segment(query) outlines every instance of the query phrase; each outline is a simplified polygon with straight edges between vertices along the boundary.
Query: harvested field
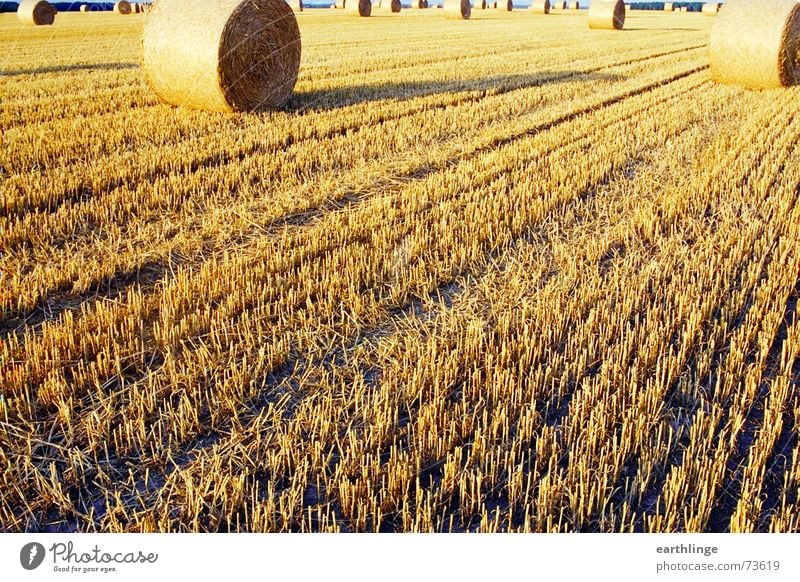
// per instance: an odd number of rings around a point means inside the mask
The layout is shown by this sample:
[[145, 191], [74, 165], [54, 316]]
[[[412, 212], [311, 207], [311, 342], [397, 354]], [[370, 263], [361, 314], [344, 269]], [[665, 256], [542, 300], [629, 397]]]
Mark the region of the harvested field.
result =
[[473, 11], [469, 22], [446, 19], [442, 10], [410, 10], [356, 19], [341, 9], [297, 12], [303, 47], [298, 85], [284, 110], [253, 114], [212, 113], [160, 104], [139, 67], [143, 15], [59, 13], [54, 26], [26, 27], [12, 14], [0, 16], [3, 151], [0, 226], [0, 531], [106, 531], [659, 531], [800, 531], [800, 323], [796, 314], [800, 282], [800, 175], [800, 88], [755, 91], [712, 83], [707, 52], [712, 19], [693, 14], [636, 11], [626, 16], [624, 33], [589, 30], [586, 12], [562, 11], [545, 18], [528, 11]]

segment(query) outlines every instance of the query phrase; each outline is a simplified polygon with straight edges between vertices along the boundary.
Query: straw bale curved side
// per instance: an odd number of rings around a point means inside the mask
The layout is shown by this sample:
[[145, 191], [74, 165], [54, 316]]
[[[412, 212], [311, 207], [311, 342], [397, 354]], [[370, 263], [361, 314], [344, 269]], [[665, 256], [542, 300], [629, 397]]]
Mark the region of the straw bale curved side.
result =
[[722, 7], [712, 28], [710, 44], [710, 61], [712, 78], [718, 82], [740, 85], [751, 88], [777, 88], [800, 83], [800, 5], [794, 0], [728, 0]]
[[623, 30], [626, 13], [625, 5], [622, 0], [594, 0], [589, 8], [589, 29]]
[[297, 79], [301, 53], [300, 33], [295, 15], [285, 0], [217, 0], [205, 3], [197, 3], [184, 0], [159, 0], [145, 22], [143, 38], [143, 67], [147, 81], [155, 93], [166, 103], [200, 109], [223, 112], [264, 110], [282, 107], [291, 95]]

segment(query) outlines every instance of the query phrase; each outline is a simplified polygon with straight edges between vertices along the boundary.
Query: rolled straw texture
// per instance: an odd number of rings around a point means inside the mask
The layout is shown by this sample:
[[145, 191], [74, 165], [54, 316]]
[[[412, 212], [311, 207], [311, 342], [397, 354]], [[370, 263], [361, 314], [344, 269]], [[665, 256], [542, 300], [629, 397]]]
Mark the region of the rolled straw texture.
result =
[[17, 18], [25, 24], [38, 26], [45, 25], [52, 25], [55, 19], [56, 11], [55, 6], [44, 0], [24, 0], [18, 5], [17, 14]]
[[371, 16], [372, 10], [372, 5], [371, 0], [345, 0], [344, 10], [349, 13], [363, 17], [367, 17]]
[[797, 85], [800, 81], [800, 5], [794, 0], [728, 0], [722, 7], [712, 28], [710, 44], [710, 61], [712, 78], [719, 82], [739, 85], [750, 88], [773, 88]]
[[534, 0], [529, 8], [535, 13], [540, 14], [549, 14], [551, 9], [551, 5], [550, 0]]
[[444, 10], [446, 18], [451, 19], [459, 19], [468, 20], [471, 16], [471, 7], [470, 0], [444, 0]]
[[624, 3], [620, 0], [594, 0], [589, 8], [589, 29], [606, 29], [621, 30], [624, 25], [626, 11]]
[[300, 33], [294, 13], [285, 0], [205, 0], [201, 3], [190, 0], [158, 0], [145, 22], [143, 38], [143, 67], [148, 83], [161, 100], [171, 104], [205, 110], [227, 112], [281, 108], [292, 94], [299, 70], [301, 51]]

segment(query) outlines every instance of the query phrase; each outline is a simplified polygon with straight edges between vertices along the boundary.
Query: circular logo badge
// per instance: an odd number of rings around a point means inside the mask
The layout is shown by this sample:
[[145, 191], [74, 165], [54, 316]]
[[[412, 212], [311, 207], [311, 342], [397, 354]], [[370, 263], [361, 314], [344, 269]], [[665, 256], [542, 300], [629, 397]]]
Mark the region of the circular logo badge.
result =
[[32, 542], [24, 545], [20, 552], [20, 562], [23, 568], [27, 570], [33, 570], [39, 567], [42, 563], [45, 557], [45, 547], [41, 544], [36, 542]]

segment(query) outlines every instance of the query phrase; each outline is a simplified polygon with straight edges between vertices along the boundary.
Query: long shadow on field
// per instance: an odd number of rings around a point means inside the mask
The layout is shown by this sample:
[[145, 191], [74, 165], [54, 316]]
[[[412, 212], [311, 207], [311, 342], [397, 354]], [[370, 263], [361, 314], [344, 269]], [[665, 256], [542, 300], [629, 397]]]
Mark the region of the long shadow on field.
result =
[[631, 31], [681, 31], [700, 32], [703, 30], [698, 28], [684, 27], [674, 27], [670, 28], [658, 27], [625, 27], [622, 32]]
[[124, 70], [138, 68], [138, 63], [126, 62], [124, 63], [109, 63], [87, 64], [63, 65], [49, 66], [25, 69], [0, 70], [0, 77], [9, 77], [23, 75], [80, 71], [109, 70]]
[[569, 82], [577, 78], [583, 82], [597, 80], [605, 80], [611, 82], [622, 80], [623, 76], [614, 74], [576, 70], [568, 71], [549, 71], [530, 74], [502, 75], [471, 80], [458, 79], [430, 81], [417, 81], [354, 85], [331, 89], [300, 92], [296, 92], [287, 105], [287, 110], [294, 112], [308, 110], [330, 110], [373, 101], [388, 100], [404, 100], [438, 94], [469, 91], [479, 91], [486, 95], [501, 94], [520, 89], [537, 87]]

